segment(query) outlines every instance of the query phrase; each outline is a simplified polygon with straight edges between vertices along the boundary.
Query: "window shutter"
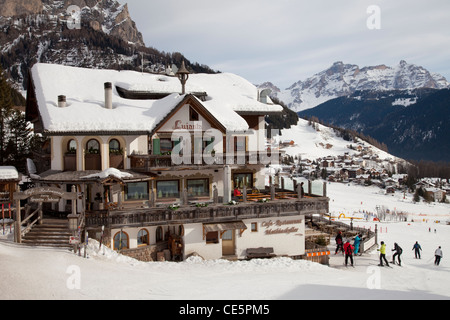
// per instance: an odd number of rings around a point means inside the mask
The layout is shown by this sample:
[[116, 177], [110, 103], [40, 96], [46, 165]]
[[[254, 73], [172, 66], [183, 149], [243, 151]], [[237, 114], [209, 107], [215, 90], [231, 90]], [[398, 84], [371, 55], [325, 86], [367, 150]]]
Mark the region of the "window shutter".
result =
[[160, 139], [153, 139], [153, 155], [159, 155], [161, 154], [160, 149]]

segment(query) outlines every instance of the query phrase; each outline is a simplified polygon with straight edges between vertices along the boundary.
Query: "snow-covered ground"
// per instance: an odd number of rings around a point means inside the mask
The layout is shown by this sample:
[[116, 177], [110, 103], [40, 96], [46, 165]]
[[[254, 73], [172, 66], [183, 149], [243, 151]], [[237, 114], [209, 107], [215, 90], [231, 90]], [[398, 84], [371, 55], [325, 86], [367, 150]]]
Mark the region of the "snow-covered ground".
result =
[[[403, 194], [384, 195], [375, 187], [360, 187], [344, 184], [333, 183], [328, 185], [328, 194], [330, 198], [330, 212], [352, 212], [362, 210], [374, 212], [377, 205], [383, 205], [387, 208], [410, 213], [409, 222], [392, 222], [378, 223], [383, 228], [378, 240], [387, 243], [389, 262], [392, 258], [390, 250], [396, 241], [403, 249], [403, 267], [383, 268], [378, 267], [378, 254], [376, 250], [356, 258], [356, 266], [346, 268], [343, 264], [344, 258], [340, 255], [334, 255], [334, 247], [329, 246], [333, 252], [330, 267], [304, 261], [285, 258], [232, 262], [220, 260], [204, 261], [195, 257], [181, 263], [166, 262], [144, 263], [120, 255], [105, 248], [98, 251], [98, 242], [90, 241], [87, 260], [64, 250], [22, 247], [6, 240], [7, 234], [0, 243], [0, 299], [108, 299], [203, 300], [278, 300], [305, 299], [450, 299], [450, 263], [446, 260], [450, 252], [450, 227], [445, 223], [450, 217], [450, 206], [445, 204], [412, 204], [410, 197], [403, 200]], [[445, 255], [440, 266], [434, 266], [434, 250], [441, 245]], [[422, 245], [422, 259], [415, 259], [412, 248], [416, 240]], [[374, 228], [374, 222], [355, 222], [355, 225]]]

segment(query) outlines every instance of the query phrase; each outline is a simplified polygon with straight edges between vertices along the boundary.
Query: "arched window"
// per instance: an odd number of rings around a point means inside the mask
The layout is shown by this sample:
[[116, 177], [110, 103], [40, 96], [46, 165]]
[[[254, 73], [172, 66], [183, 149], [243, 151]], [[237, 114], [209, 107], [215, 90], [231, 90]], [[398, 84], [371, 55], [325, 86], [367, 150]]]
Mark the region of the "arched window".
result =
[[163, 230], [161, 226], [159, 226], [158, 228], [157, 226], [156, 233], [156, 242], [164, 241], [163, 240]]
[[69, 141], [67, 147], [67, 153], [70, 154], [76, 154], [77, 149], [77, 145], [76, 141], [72, 139], [72, 140]]
[[121, 153], [121, 147], [119, 141], [115, 139], [114, 139], [110, 141], [109, 146], [109, 150], [110, 154], [117, 154], [117, 155]]
[[98, 141], [94, 139], [90, 140], [89, 140], [86, 145], [86, 153], [91, 154], [100, 154], [100, 145]]
[[138, 246], [146, 246], [150, 244], [149, 241], [149, 232], [145, 229], [141, 229], [138, 233], [137, 238], [137, 242]]
[[114, 237], [114, 250], [119, 250], [128, 249], [129, 247], [129, 238], [127, 233], [121, 231], [121, 232], [116, 233], [116, 234]]

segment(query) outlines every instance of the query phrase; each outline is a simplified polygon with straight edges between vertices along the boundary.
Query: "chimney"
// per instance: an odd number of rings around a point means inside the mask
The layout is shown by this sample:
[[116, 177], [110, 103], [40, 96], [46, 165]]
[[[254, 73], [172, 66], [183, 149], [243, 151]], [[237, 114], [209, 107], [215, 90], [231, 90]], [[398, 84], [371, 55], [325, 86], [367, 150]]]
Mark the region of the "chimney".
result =
[[66, 97], [65, 95], [61, 95], [59, 96], [58, 97], [58, 107], [61, 108], [65, 108], [67, 105], [66, 101]]
[[105, 96], [105, 108], [108, 109], [112, 109], [112, 83], [110, 82], [106, 82], [105, 84], [104, 82]]

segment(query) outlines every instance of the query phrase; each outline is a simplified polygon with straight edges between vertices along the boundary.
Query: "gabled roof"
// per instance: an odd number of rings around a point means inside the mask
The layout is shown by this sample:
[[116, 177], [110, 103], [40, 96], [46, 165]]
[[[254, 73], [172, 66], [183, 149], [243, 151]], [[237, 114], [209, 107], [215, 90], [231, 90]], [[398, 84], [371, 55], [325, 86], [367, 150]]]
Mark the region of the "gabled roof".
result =
[[[27, 104], [27, 115], [36, 119], [38, 114], [42, 124], [42, 131], [47, 134], [88, 133], [92, 132], [99, 133], [118, 132], [131, 134], [135, 133], [152, 132], [159, 123], [184, 100], [184, 96], [177, 93], [182, 89], [177, 77], [142, 73], [131, 71], [124, 71], [89, 69], [38, 63], [31, 70], [31, 81], [29, 97]], [[258, 101], [258, 91], [256, 87], [244, 79], [234, 74], [225, 73], [223, 74], [191, 74], [186, 85], [186, 93], [191, 94], [206, 93], [205, 101], [198, 100], [207, 111], [228, 130], [248, 130], [248, 124], [240, 114], [258, 114], [263, 115], [282, 111], [282, 106], [265, 104]], [[127, 99], [118, 94], [118, 86], [129, 93], [135, 92], [141, 94], [145, 92], [165, 97], [161, 99]], [[112, 109], [106, 109], [104, 87], [105, 82], [111, 82], [113, 88]], [[67, 108], [58, 108], [58, 98], [61, 94], [67, 97]]]

